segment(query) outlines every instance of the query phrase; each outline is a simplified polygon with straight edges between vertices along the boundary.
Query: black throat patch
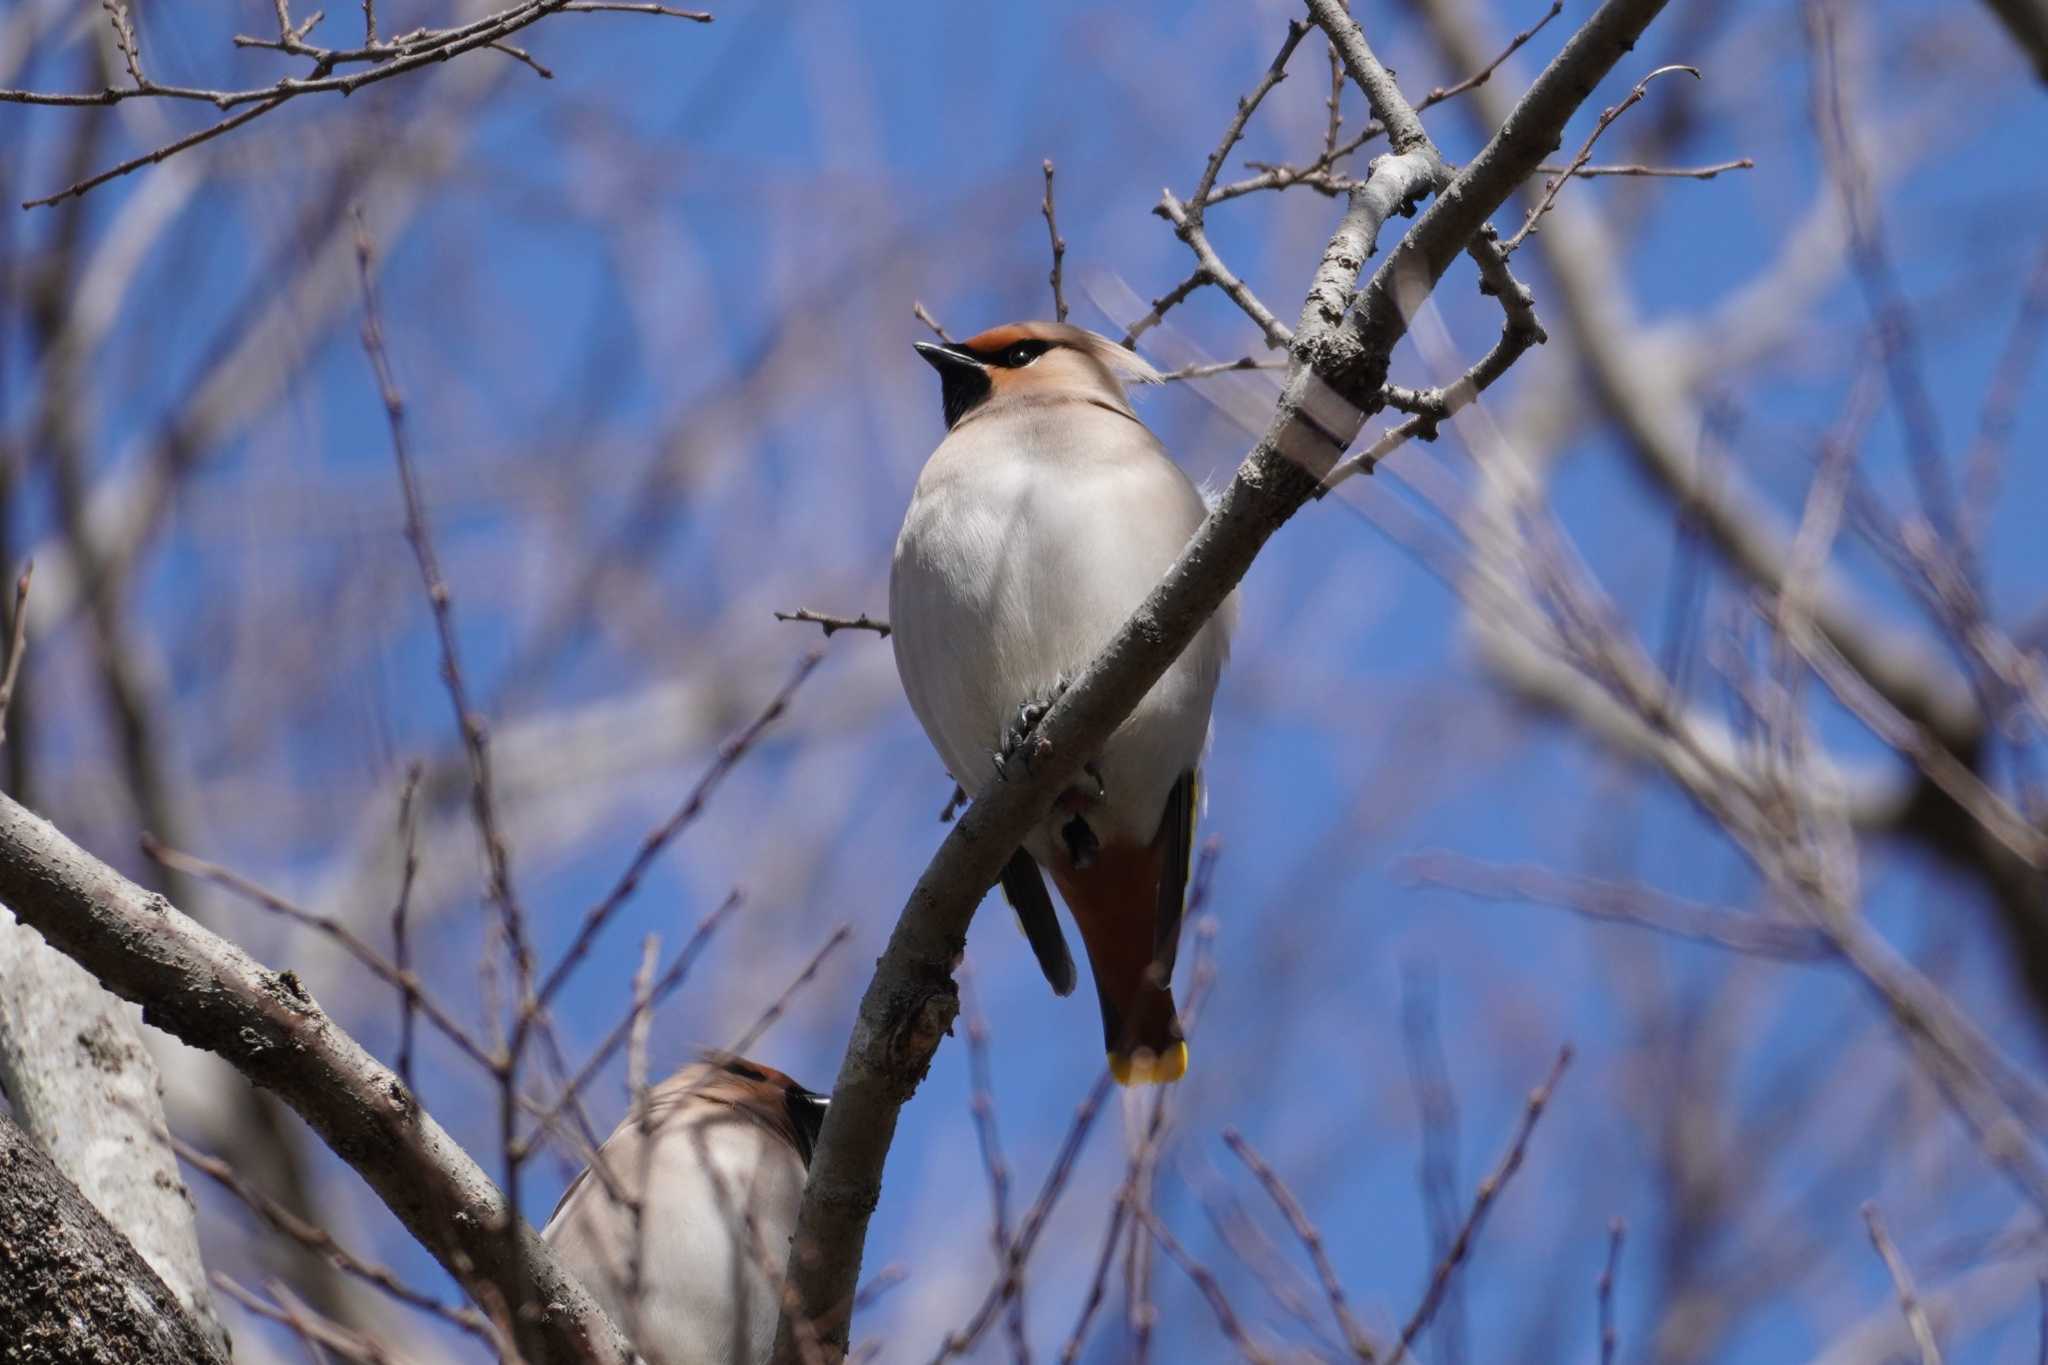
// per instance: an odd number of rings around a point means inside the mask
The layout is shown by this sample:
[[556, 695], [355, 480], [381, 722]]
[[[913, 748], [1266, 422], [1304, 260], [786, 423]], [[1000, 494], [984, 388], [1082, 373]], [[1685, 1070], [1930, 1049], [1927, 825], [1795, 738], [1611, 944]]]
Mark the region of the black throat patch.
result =
[[978, 367], [959, 366], [947, 368], [941, 372], [943, 410], [946, 427], [950, 430], [960, 419], [990, 396], [993, 385], [987, 371]]

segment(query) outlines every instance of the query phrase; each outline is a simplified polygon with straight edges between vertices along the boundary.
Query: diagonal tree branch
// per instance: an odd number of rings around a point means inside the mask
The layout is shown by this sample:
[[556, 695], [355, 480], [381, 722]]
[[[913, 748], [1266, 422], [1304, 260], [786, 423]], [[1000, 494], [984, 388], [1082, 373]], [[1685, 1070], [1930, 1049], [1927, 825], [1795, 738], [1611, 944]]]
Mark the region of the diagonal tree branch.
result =
[[[774, 1360], [792, 1365], [800, 1358], [791, 1320], [816, 1321], [829, 1348], [843, 1354], [849, 1326], [838, 1314], [857, 1286], [864, 1242], [901, 1108], [915, 1091], [959, 1007], [951, 972], [972, 916], [1010, 851], [1087, 756], [1107, 738], [1237, 584], [1267, 540], [1302, 506], [1378, 404], [1390, 353], [1407, 326], [1396, 291], [1429, 290], [1495, 211], [1559, 144], [1565, 122], [1662, 9], [1662, 0], [1607, 0], [1533, 84], [1508, 122], [1466, 168], [1444, 185], [1441, 160], [1427, 142], [1378, 162], [1347, 210], [1318, 267], [1296, 331], [1290, 373], [1269, 426], [1167, 576], [1039, 724], [1044, 754], [1021, 780], [1007, 782], [964, 812], [909, 896], [858, 1010], [811, 1170], [789, 1266], [785, 1311]], [[1439, 196], [1374, 275], [1353, 317], [1344, 306], [1387, 216], [1439, 185]], [[1313, 18], [1334, 35], [1353, 77], [1376, 70], [1369, 47], [1337, 0], [1310, 0]], [[1389, 80], [1362, 80], [1375, 116], [1394, 130], [1409, 127], [1415, 116]]]
[[630, 1353], [616, 1330], [530, 1227], [507, 1237], [505, 1195], [421, 1106], [406, 1087], [319, 1008], [291, 971], [270, 972], [239, 947], [207, 931], [167, 901], [127, 880], [12, 799], [0, 795], [0, 899], [53, 946], [76, 960], [116, 994], [144, 1005], [146, 1021], [193, 1046], [217, 1053], [290, 1105], [365, 1179], [422, 1245], [481, 1302], [525, 1307], [515, 1318], [520, 1350], [533, 1365], [555, 1361], [623, 1365]]

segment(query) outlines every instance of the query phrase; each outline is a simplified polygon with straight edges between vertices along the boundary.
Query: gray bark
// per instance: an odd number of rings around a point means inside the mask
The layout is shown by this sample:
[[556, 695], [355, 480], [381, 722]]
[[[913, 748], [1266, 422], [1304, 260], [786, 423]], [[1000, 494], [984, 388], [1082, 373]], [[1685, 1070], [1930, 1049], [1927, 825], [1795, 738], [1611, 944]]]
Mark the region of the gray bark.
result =
[[212, 1336], [187, 1315], [177, 1298], [131, 1245], [20, 1128], [0, 1113], [0, 1365], [226, 1365], [228, 1357]]

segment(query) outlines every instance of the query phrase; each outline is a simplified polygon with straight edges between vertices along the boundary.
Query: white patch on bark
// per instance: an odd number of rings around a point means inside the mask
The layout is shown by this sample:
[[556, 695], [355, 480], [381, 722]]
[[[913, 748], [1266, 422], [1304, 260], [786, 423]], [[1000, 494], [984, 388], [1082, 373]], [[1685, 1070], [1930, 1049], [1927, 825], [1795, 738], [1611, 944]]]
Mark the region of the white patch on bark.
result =
[[109, 994], [88, 973], [0, 907], [0, 1080], [20, 1125], [165, 1282], [202, 1330], [227, 1354], [227, 1336], [215, 1312], [199, 1250], [194, 1207], [168, 1143], [156, 1064], [143, 1044], [140, 1009]]

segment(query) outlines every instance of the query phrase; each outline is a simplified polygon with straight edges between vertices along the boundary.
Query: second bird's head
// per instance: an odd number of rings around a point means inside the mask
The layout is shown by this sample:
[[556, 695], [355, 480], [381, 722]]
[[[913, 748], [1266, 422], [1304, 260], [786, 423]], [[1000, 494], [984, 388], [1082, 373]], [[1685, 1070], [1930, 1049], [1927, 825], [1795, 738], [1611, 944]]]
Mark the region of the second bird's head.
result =
[[957, 343], [916, 342], [915, 349], [941, 376], [945, 421], [949, 430], [974, 413], [998, 408], [1006, 399], [1058, 394], [1106, 402], [1129, 414], [1123, 386], [1127, 382], [1159, 382], [1158, 373], [1135, 353], [1099, 334], [1063, 323], [1023, 322], [999, 326]]

